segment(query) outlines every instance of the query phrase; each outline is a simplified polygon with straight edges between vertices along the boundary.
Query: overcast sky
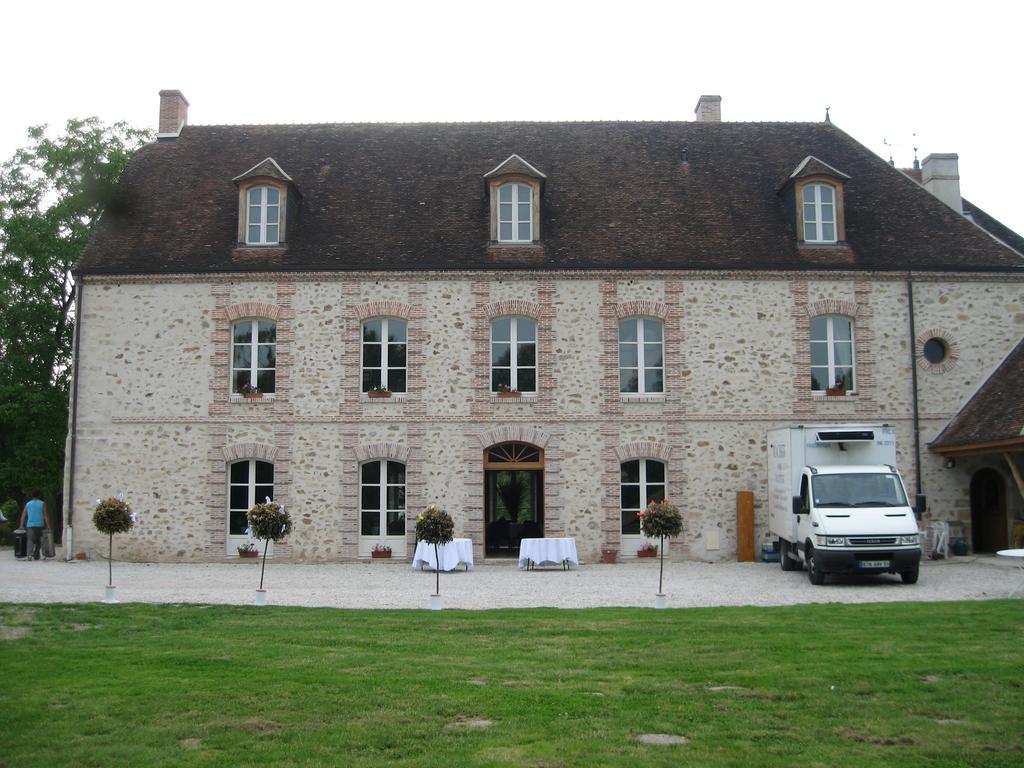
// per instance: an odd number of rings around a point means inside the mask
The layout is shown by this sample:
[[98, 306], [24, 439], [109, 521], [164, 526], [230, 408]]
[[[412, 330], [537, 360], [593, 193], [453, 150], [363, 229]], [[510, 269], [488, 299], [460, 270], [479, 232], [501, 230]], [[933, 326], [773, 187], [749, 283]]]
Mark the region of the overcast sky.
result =
[[189, 100], [191, 124], [389, 121], [554, 120], [691, 120], [699, 94], [721, 94], [724, 121], [821, 121], [829, 105], [834, 123], [886, 159], [891, 151], [898, 166], [910, 166], [915, 144], [922, 159], [931, 152], [959, 153], [962, 195], [1019, 232], [1024, 233], [1022, 124], [1022, 5], [1018, 2], [753, 2], [533, 2], [529, 0], [434, 2], [206, 2], [72, 2], [5, 0], [0, 9], [4, 64], [0, 159], [26, 143], [26, 127], [92, 115], [156, 129], [159, 89], [180, 88]]

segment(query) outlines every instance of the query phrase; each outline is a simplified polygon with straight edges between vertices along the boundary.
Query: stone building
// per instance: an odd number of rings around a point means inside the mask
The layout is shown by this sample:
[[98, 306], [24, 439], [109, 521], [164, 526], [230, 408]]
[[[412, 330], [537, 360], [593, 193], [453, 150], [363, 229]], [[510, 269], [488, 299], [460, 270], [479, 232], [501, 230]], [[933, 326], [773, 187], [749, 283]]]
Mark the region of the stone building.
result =
[[[970, 522], [971, 478], [982, 469], [1010, 478], [1001, 457], [967, 456], [952, 465], [926, 448], [1024, 334], [1024, 259], [1018, 251], [829, 123], [722, 123], [718, 97], [701, 97], [695, 122], [652, 122], [190, 126], [181, 92], [163, 91], [159, 140], [137, 152], [78, 267], [80, 305], [66, 494], [75, 551], [95, 552], [104, 544], [90, 522], [94, 499], [122, 491], [141, 514], [141, 524], [118, 545], [134, 559], [206, 562], [236, 556], [246, 507], [268, 495], [289, 506], [297, 525], [272, 555], [308, 563], [365, 558], [376, 544], [389, 544], [397, 557], [412, 554], [414, 514], [435, 500], [448, 509], [481, 558], [508, 556], [522, 535], [574, 535], [582, 558], [592, 561], [606, 545], [631, 558], [641, 543], [635, 512], [665, 493], [684, 511], [685, 531], [668, 556], [715, 561], [736, 557], [736, 492], [754, 492], [758, 538], [765, 534], [765, 432], [777, 426], [821, 421], [894, 424], [907, 489], [927, 493], [932, 518]], [[1023, 513], [1016, 494], [1006, 500], [1006, 526]]]

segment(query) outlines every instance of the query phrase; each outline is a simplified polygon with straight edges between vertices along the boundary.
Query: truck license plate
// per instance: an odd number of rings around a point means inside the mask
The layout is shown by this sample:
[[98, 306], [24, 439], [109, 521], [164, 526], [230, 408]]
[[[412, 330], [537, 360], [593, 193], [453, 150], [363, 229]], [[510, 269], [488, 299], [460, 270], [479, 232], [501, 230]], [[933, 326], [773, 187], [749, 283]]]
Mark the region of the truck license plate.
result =
[[890, 565], [890, 561], [884, 560], [865, 560], [860, 562], [860, 568], [888, 568]]

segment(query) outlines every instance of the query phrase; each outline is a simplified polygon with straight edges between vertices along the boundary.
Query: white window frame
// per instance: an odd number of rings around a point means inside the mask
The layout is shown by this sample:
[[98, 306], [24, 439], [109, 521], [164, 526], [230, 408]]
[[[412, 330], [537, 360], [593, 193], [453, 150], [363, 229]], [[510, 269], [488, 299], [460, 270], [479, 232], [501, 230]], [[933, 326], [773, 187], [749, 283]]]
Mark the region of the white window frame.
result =
[[[391, 547], [393, 556], [404, 556], [406, 537], [405, 530], [408, 526], [408, 505], [407, 501], [408, 485], [408, 466], [405, 462], [384, 458], [379, 458], [361, 462], [358, 467], [359, 477], [359, 518], [357, 522], [359, 533], [359, 555], [367, 558], [375, 544], [385, 544]], [[367, 510], [363, 505], [363, 491], [366, 486], [363, 480], [363, 467], [372, 464], [379, 464], [379, 472], [379, 507]], [[387, 515], [389, 511], [401, 511], [404, 517], [403, 534], [387, 535]], [[399, 487], [406, 491], [403, 495], [404, 503], [402, 509], [387, 509], [387, 489]], [[364, 534], [362, 525], [364, 513], [379, 513], [379, 534]], [[387, 483], [387, 464], [390, 462], [401, 465], [405, 473], [405, 483]]]
[[[827, 377], [825, 388], [833, 388], [837, 369], [849, 367], [851, 371], [851, 387], [846, 392], [855, 392], [857, 388], [856, 343], [856, 324], [853, 318], [843, 315], [818, 315], [812, 318], [808, 328], [811, 345], [824, 343], [827, 347]], [[850, 344], [850, 366], [841, 365], [836, 362], [836, 344]], [[814, 320], [826, 319], [826, 339], [815, 339], [811, 334], [810, 327]], [[848, 323], [850, 328], [850, 340], [836, 340], [834, 324], [836, 320]], [[813, 390], [813, 376], [812, 379], [812, 391], [824, 394], [825, 389]], [[813, 369], [823, 367], [819, 365], [814, 365], [812, 356], [811, 374]]]
[[[823, 183], [813, 183], [802, 186], [800, 201], [803, 218], [803, 234], [805, 242], [814, 243], [838, 243], [838, 225], [837, 221], [838, 191], [834, 186]], [[831, 220], [824, 219], [824, 206], [830, 204], [822, 202], [821, 195], [822, 188], [828, 188], [832, 194], [831, 208], [832, 212]], [[830, 239], [823, 237], [823, 229], [824, 225], [831, 225], [834, 236]], [[805, 201], [804, 196], [807, 190], [813, 190], [814, 194], [812, 201]], [[814, 235], [812, 239], [807, 237], [807, 225], [814, 226]], [[814, 217], [811, 221], [807, 217], [808, 205], [813, 209]]]
[[[380, 372], [380, 385], [383, 389], [401, 394], [407, 393], [408, 387], [408, 321], [402, 318], [375, 317], [364, 320], [360, 325], [360, 381], [361, 391], [365, 393], [370, 390], [365, 384], [363, 374], [368, 370], [375, 370]], [[405, 347], [405, 366], [389, 366], [388, 346], [392, 345]], [[381, 347], [381, 355], [380, 366], [366, 366], [366, 346], [370, 344], [375, 344]], [[365, 327], [367, 322], [381, 322], [381, 337], [379, 342], [365, 342]], [[392, 389], [389, 383], [389, 370], [401, 370], [405, 372], [406, 382], [402, 390]], [[405, 327], [405, 342], [392, 342], [388, 341], [390, 334], [389, 329], [390, 323], [402, 323]]]
[[[496, 235], [499, 242], [506, 243], [528, 243], [534, 241], [533, 210], [533, 189], [530, 185], [519, 182], [510, 182], [497, 187], [497, 230]], [[503, 223], [511, 224], [512, 230], [512, 238], [501, 238], [501, 228]], [[528, 224], [530, 229], [530, 236], [526, 240], [519, 238], [519, 229], [521, 224]], [[511, 203], [507, 202], [503, 203], [501, 199], [502, 190], [510, 188], [512, 192]], [[507, 205], [511, 205], [511, 218], [505, 218], [502, 213], [502, 208]], [[519, 216], [522, 205], [529, 211], [529, 218], [525, 221]], [[526, 190], [527, 201], [520, 200], [520, 190]]]
[[[489, 372], [491, 392], [499, 391], [494, 388], [495, 352], [495, 344], [510, 344], [510, 389], [527, 394], [536, 394], [539, 386], [539, 360], [538, 356], [539, 322], [533, 318], [525, 316], [504, 316], [490, 320], [490, 365]], [[520, 343], [525, 344], [532, 344], [534, 348], [534, 366], [520, 366], [518, 362], [518, 347]], [[521, 319], [533, 323], [534, 331], [534, 339], [520, 342], [518, 338], [518, 324]], [[510, 327], [510, 337], [508, 342], [495, 340], [494, 335], [495, 322], [508, 320]], [[529, 390], [519, 389], [519, 368], [526, 370], [532, 369], [534, 373], [534, 388]]]
[[[282, 191], [276, 187], [263, 185], [250, 187], [245, 193], [246, 208], [245, 235], [247, 245], [278, 245], [281, 241], [281, 223], [280, 218]], [[270, 225], [276, 227], [277, 237], [272, 240], [268, 238], [267, 230]], [[278, 202], [273, 204], [269, 202], [268, 190], [274, 190], [278, 196]], [[259, 237], [254, 240], [251, 236], [250, 226], [259, 226]], [[251, 224], [254, 210], [258, 210], [260, 221], [256, 224]], [[251, 197], [254, 192], [259, 192], [259, 200], [255, 203], [251, 202]], [[270, 215], [273, 208], [273, 221], [270, 220]]]
[[[231, 340], [230, 349], [230, 391], [232, 395], [240, 394], [236, 387], [236, 371], [249, 370], [249, 385], [255, 388], [258, 384], [258, 375], [260, 371], [274, 371], [275, 384], [273, 388], [276, 392], [277, 379], [276, 360], [276, 341], [277, 321], [266, 318], [246, 318], [232, 323], [230, 327]], [[259, 367], [259, 348], [261, 344], [259, 340], [259, 322], [267, 322], [274, 324], [274, 340], [273, 345], [275, 365], [271, 367]], [[251, 324], [250, 331], [250, 340], [247, 344], [250, 348], [250, 366], [246, 368], [235, 368], [235, 347], [247, 346], [244, 342], [240, 344], [235, 342], [235, 328], [246, 323]], [[275, 392], [266, 392], [261, 388], [260, 392], [265, 395], [273, 395]], [[263, 346], [268, 346], [264, 342]]]
[[[227, 475], [226, 479], [227, 495], [227, 511], [225, 524], [226, 528], [226, 555], [237, 555], [237, 547], [243, 544], [255, 540], [243, 534], [232, 534], [230, 526], [232, 511], [239, 509], [231, 507], [231, 490], [235, 487], [240, 487], [242, 483], [233, 483], [231, 479], [231, 470], [234, 465], [248, 462], [248, 480], [245, 485], [247, 489], [247, 502], [246, 511], [259, 502], [265, 501], [265, 498], [256, 498], [256, 463], [264, 463], [270, 465], [274, 478], [270, 484], [271, 489], [270, 498], [274, 500], [274, 492], [276, 477], [276, 469], [273, 462], [262, 459], [250, 458], [232, 461], [227, 464]], [[269, 556], [272, 551], [273, 544], [271, 541], [267, 551]], [[258, 546], [262, 547], [262, 542], [257, 542]]]
[[[648, 489], [650, 485], [658, 485], [664, 488], [663, 498], [669, 498], [668, 477], [668, 463], [660, 459], [648, 458], [635, 458], [620, 462], [620, 479], [619, 483], [620, 499], [620, 535], [625, 543], [635, 543], [639, 549], [639, 544], [648, 539], [643, 533], [637, 534], [627, 534], [622, 531], [622, 514], [630, 512], [635, 513], [646, 510], [650, 498]], [[639, 486], [640, 493], [639, 497], [640, 509], [628, 509], [624, 506], [622, 488], [626, 486]], [[639, 461], [639, 483], [624, 483], [621, 479], [621, 472], [622, 466], [633, 461]], [[647, 477], [648, 471], [648, 462], [655, 462], [661, 465], [663, 469], [663, 480], [659, 482], [649, 482]], [[630, 554], [623, 549], [623, 556]]]
[[[659, 396], [665, 394], [665, 322], [659, 318], [641, 316], [620, 319], [616, 327], [616, 339], [619, 356], [619, 379], [621, 395], [650, 395]], [[661, 366], [646, 366], [646, 344], [660, 344], [662, 361]], [[622, 370], [637, 370], [638, 376], [638, 390], [634, 392], [622, 389]], [[631, 344], [637, 347], [637, 366], [623, 366], [622, 355], [622, 344]], [[645, 338], [644, 321], [652, 321], [658, 323], [661, 328], [661, 339], [657, 341], [647, 342]], [[649, 390], [646, 373], [647, 368], [661, 371], [662, 386], [661, 390]], [[636, 323], [636, 342], [624, 342], [619, 339], [621, 333], [621, 326], [625, 323]]]

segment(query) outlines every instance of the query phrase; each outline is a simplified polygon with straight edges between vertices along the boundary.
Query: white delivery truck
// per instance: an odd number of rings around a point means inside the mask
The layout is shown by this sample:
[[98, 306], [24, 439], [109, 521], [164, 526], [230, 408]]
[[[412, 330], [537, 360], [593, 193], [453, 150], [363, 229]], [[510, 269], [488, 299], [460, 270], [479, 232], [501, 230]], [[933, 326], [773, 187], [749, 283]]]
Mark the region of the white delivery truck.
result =
[[924, 512], [925, 497], [917, 497], [917, 511], [910, 506], [904, 484], [896, 468], [895, 428], [888, 425], [843, 425], [835, 426], [796, 426], [768, 431], [769, 495], [769, 523], [771, 535], [778, 538], [782, 570], [797, 570], [806, 564], [811, 584], [824, 584], [826, 573], [899, 573], [904, 583], [913, 584], [918, 580], [921, 551], [916, 515]]

